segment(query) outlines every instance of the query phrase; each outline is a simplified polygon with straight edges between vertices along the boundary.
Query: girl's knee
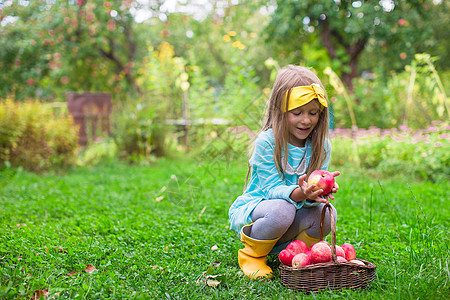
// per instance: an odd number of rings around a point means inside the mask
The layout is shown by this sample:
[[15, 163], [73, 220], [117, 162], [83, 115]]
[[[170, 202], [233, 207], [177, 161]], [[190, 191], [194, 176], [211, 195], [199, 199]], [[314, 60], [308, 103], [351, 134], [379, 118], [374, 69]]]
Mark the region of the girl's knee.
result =
[[273, 207], [273, 208], [269, 214], [270, 214], [270, 218], [275, 221], [276, 219], [276, 222], [274, 222], [274, 226], [278, 226], [282, 228], [279, 229], [283, 229], [283, 228], [287, 229], [292, 223], [295, 217], [296, 212], [296, 208], [290, 203], [286, 201], [279, 203], [279, 205]]
[[257, 207], [252, 215], [252, 218], [254, 222], [252, 229], [251, 236], [255, 238], [264, 239], [270, 239], [282, 236], [291, 225], [295, 217], [296, 209], [292, 204], [284, 200], [268, 200], [267, 202]]

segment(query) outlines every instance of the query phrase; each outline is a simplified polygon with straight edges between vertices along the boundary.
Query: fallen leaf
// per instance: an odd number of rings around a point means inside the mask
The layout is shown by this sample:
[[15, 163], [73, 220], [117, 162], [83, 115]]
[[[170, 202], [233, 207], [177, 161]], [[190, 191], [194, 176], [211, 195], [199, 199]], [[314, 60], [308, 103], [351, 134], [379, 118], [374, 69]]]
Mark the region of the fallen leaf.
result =
[[211, 247], [211, 250], [214, 251], [218, 250], [218, 246], [216, 245], [215, 245]]
[[226, 280], [226, 276], [225, 274], [221, 274], [213, 275], [208, 274], [208, 271], [204, 271], [206, 272], [203, 272], [199, 279], [195, 282], [197, 283], [204, 284], [211, 287], [215, 287], [219, 285], [221, 282]]
[[69, 272], [67, 276], [71, 276], [77, 274], [77, 272], [76, 271], [72, 271], [70, 272]]
[[59, 247], [55, 247], [55, 249], [59, 251], [61, 253], [68, 253], [68, 251], [63, 249], [64, 248]]
[[163, 267], [154, 265], [150, 265], [149, 267], [153, 270], [158, 270], [156, 271], [162, 272], [164, 271]]
[[15, 225], [19, 228], [21, 227], [25, 227], [28, 226], [24, 223], [20, 223], [22, 224], [17, 224]]
[[37, 300], [41, 298], [42, 295], [44, 297], [42, 298], [47, 298], [48, 294], [48, 289], [44, 289], [42, 290], [38, 290], [34, 291], [34, 292], [31, 298], [29, 299], [32, 300]]
[[89, 264], [88, 264], [84, 270], [86, 271], [84, 272], [91, 273], [95, 271], [97, 271], [97, 270], [93, 265]]
[[206, 284], [211, 287], [215, 287], [219, 285], [220, 283], [219, 281], [212, 279], [207, 279]]
[[216, 262], [212, 262], [214, 263], [212, 264], [214, 268], [215, 268], [219, 267], [221, 263], [218, 261], [214, 261]]
[[163, 193], [167, 188], [166, 186], [163, 186], [159, 192], [159, 193]]
[[161, 197], [158, 197], [154, 200], [158, 202], [164, 199], [164, 196], [159, 196]]
[[201, 218], [202, 215], [205, 211], [207, 207], [206, 205], [201, 211], [198, 217], [199, 218]]

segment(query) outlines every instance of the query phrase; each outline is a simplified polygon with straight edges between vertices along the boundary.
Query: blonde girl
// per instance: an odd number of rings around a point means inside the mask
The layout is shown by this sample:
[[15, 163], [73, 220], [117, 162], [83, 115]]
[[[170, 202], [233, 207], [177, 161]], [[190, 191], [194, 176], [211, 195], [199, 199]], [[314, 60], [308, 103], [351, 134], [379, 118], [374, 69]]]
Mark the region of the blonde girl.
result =
[[[289, 65], [278, 72], [266, 110], [264, 125], [255, 140], [253, 152], [249, 160], [249, 171], [250, 177], [243, 193], [234, 201], [229, 210], [230, 227], [239, 233], [245, 247], [238, 252], [238, 262], [244, 274], [252, 278], [263, 277], [272, 278], [272, 270], [266, 263], [267, 255], [277, 253], [294, 239], [303, 240], [309, 246], [317, 242], [320, 234], [320, 218], [323, 205], [334, 199], [333, 194], [339, 189], [336, 183], [330, 194], [321, 197], [322, 190], [313, 191], [315, 185], [308, 187], [305, 180], [310, 173], [317, 169], [328, 169], [331, 153], [331, 145], [327, 137], [328, 131], [328, 104], [326, 92], [319, 78], [309, 69], [304, 67]], [[327, 211], [323, 233], [327, 235], [330, 231], [330, 217]], [[333, 176], [338, 176], [340, 172], [332, 172]]]

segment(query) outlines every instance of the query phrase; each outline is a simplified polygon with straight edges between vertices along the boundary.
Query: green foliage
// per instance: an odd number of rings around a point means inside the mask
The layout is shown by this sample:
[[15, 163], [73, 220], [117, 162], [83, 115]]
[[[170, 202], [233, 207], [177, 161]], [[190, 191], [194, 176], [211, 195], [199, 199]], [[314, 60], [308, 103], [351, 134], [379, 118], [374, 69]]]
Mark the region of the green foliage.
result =
[[190, 85], [187, 81], [188, 75], [185, 71], [185, 66], [183, 60], [175, 55], [172, 45], [164, 41], [156, 50], [150, 47], [144, 63], [139, 69], [139, 83], [143, 90], [143, 95], [135, 100], [116, 104], [113, 117], [114, 128], [113, 133], [114, 139], [118, 147], [119, 155], [124, 158], [137, 162], [142, 160], [149, 161], [158, 156], [168, 155], [168, 149], [172, 133], [167, 123], [169, 119], [176, 123], [178, 119], [186, 119], [188, 109], [183, 101], [186, 97]]
[[156, 156], [162, 156], [166, 149], [166, 139], [163, 131], [164, 125], [157, 122], [158, 118], [154, 109], [149, 102], [140, 101], [137, 103], [135, 102], [123, 104], [117, 107], [117, 112], [113, 114], [114, 129], [112, 133], [113, 138], [117, 147], [119, 157], [130, 161], [137, 162], [143, 160], [151, 160]]
[[[427, 128], [434, 120], [444, 120], [450, 115], [445, 87], [448, 79], [445, 72], [442, 80], [432, 63], [438, 59], [426, 54], [417, 54], [415, 59], [401, 72], [393, 73], [387, 78], [376, 76], [372, 79], [359, 79], [355, 83], [354, 94], [349, 96], [355, 116], [356, 124], [359, 128], [368, 128], [372, 126], [383, 128], [390, 128], [402, 125], [406, 125], [414, 129]], [[337, 91], [343, 88], [334, 84], [329, 84], [329, 93], [332, 99], [333, 111], [337, 127], [344, 128], [349, 128], [352, 124], [347, 103], [344, 94]]]
[[2, 25], [0, 40], [4, 50], [0, 54], [0, 97], [4, 98], [9, 95], [17, 99], [24, 99], [28, 97], [36, 97], [48, 99], [64, 99], [67, 91], [113, 92], [118, 98], [138, 93], [139, 89], [136, 85], [136, 63], [141, 60], [143, 54], [142, 49], [146, 49], [146, 39], [141, 35], [143, 31], [139, 27], [130, 11], [132, 1], [59, 1], [32, 1], [25, 3], [15, 1], [2, 7], [2, 17], [7, 16], [11, 22]]
[[[267, 27], [267, 42], [272, 42], [282, 56], [293, 55], [295, 61], [305, 60], [308, 65], [319, 69], [321, 63], [311, 64], [309, 52], [302, 52], [298, 50], [304, 48], [303, 44], [311, 41], [310, 35], [315, 37], [314, 41], [320, 40], [323, 47], [333, 61], [331, 66], [342, 78], [347, 87], [352, 88], [350, 79], [356, 78], [363, 69], [376, 70], [387, 75], [389, 71], [401, 69], [413, 59], [415, 53], [426, 52], [439, 55], [439, 50], [442, 46], [434, 36], [441, 36], [439, 28], [429, 25], [432, 19], [440, 16], [442, 22], [448, 18], [448, 3], [435, 4], [432, 0], [422, 1], [331, 1], [327, 0], [309, 1], [281, 0], [277, 2], [277, 7]], [[446, 11], [438, 14], [433, 12], [440, 10]]]
[[[193, 299], [337, 299], [446, 299], [448, 295], [449, 231], [449, 212], [446, 208], [449, 183], [445, 181], [439, 184], [412, 181], [401, 176], [394, 181], [386, 178], [374, 179], [355, 169], [342, 169], [342, 174], [337, 178], [340, 188], [333, 203], [338, 212], [337, 243], [350, 242], [356, 247], [357, 257], [376, 263], [376, 280], [365, 290], [326, 291], [306, 295], [281, 286], [277, 256], [269, 256], [268, 262], [275, 272], [273, 280], [250, 280], [241, 273], [237, 260], [237, 252], [242, 246], [236, 233], [228, 229], [227, 211], [231, 203], [241, 192], [246, 170], [245, 160], [232, 162], [218, 161], [213, 165], [207, 162], [184, 159], [176, 161], [162, 160], [144, 167], [119, 164], [97, 167], [92, 169], [74, 168], [62, 177], [51, 174], [41, 175], [20, 171], [9, 177], [0, 176], [2, 215], [0, 221], [0, 299], [30, 298], [35, 291], [48, 289], [48, 298], [91, 299], [153, 299], [170, 298]], [[213, 274], [219, 283], [216, 287], [208, 286], [205, 281]], [[98, 269], [91, 273], [84, 271], [88, 264]]]
[[360, 167], [376, 177], [385, 178], [390, 178], [398, 176], [442, 182], [450, 180], [450, 148], [448, 142], [448, 135], [449, 125], [437, 121], [435, 125], [423, 130], [413, 131], [405, 126], [400, 127], [400, 129], [384, 130], [372, 127], [368, 130], [361, 129], [355, 132], [343, 129], [337, 129], [333, 131], [334, 137], [332, 141], [333, 149], [333, 167], [338, 169], [344, 166]]
[[110, 163], [116, 161], [117, 157], [117, 146], [113, 140], [109, 138], [103, 140], [88, 144], [88, 146], [84, 148], [78, 153], [76, 163], [77, 165], [86, 167], [90, 167], [101, 164]]
[[0, 167], [3, 168], [7, 166], [18, 167], [36, 171], [43, 170], [56, 166], [66, 166], [72, 164], [75, 156], [75, 151], [77, 148], [77, 129], [73, 123], [72, 118], [63, 115], [55, 116], [48, 105], [35, 101], [29, 101], [22, 103], [15, 103], [10, 100], [0, 102]]
[[[188, 64], [199, 67], [211, 86], [215, 88], [222, 88], [228, 77], [235, 75], [233, 63], [244, 55], [236, 52], [244, 52], [246, 58], [251, 64], [254, 71], [254, 80], [261, 86], [265, 86], [269, 80], [267, 69], [264, 64], [265, 60], [272, 55], [272, 48], [266, 47], [262, 39], [264, 32], [264, 25], [268, 23], [270, 18], [267, 14], [261, 13], [261, 7], [266, 5], [265, 1], [242, 1], [235, 5], [219, 1], [209, 1], [213, 9], [211, 13], [206, 15], [202, 18], [176, 13], [168, 15], [168, 19], [161, 30], [162, 34], [162, 39], [174, 46], [176, 55], [185, 58]], [[158, 45], [161, 41], [154, 39], [153, 46]]]
[[229, 61], [230, 67], [230, 72], [225, 81], [222, 89], [219, 88], [214, 102], [214, 116], [224, 118], [233, 122], [233, 125], [246, 125], [253, 130], [257, 130], [261, 127], [265, 104], [270, 92], [266, 90], [261, 90], [257, 83], [256, 73], [254, 67], [251, 63], [246, 55], [245, 50], [231, 45], [229, 51], [233, 54], [233, 58]]

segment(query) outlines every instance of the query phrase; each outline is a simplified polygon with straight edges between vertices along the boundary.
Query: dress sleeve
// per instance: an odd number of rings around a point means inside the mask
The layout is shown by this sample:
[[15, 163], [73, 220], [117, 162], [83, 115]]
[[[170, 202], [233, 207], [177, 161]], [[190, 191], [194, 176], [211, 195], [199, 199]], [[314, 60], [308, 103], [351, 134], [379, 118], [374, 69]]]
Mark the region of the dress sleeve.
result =
[[297, 206], [298, 204], [289, 197], [290, 193], [299, 185], [286, 185], [276, 168], [273, 156], [274, 146], [268, 140], [258, 139], [255, 144], [254, 152], [250, 160], [250, 164], [252, 167], [252, 172], [254, 172], [258, 179], [259, 189], [263, 192], [266, 199], [283, 199]]

